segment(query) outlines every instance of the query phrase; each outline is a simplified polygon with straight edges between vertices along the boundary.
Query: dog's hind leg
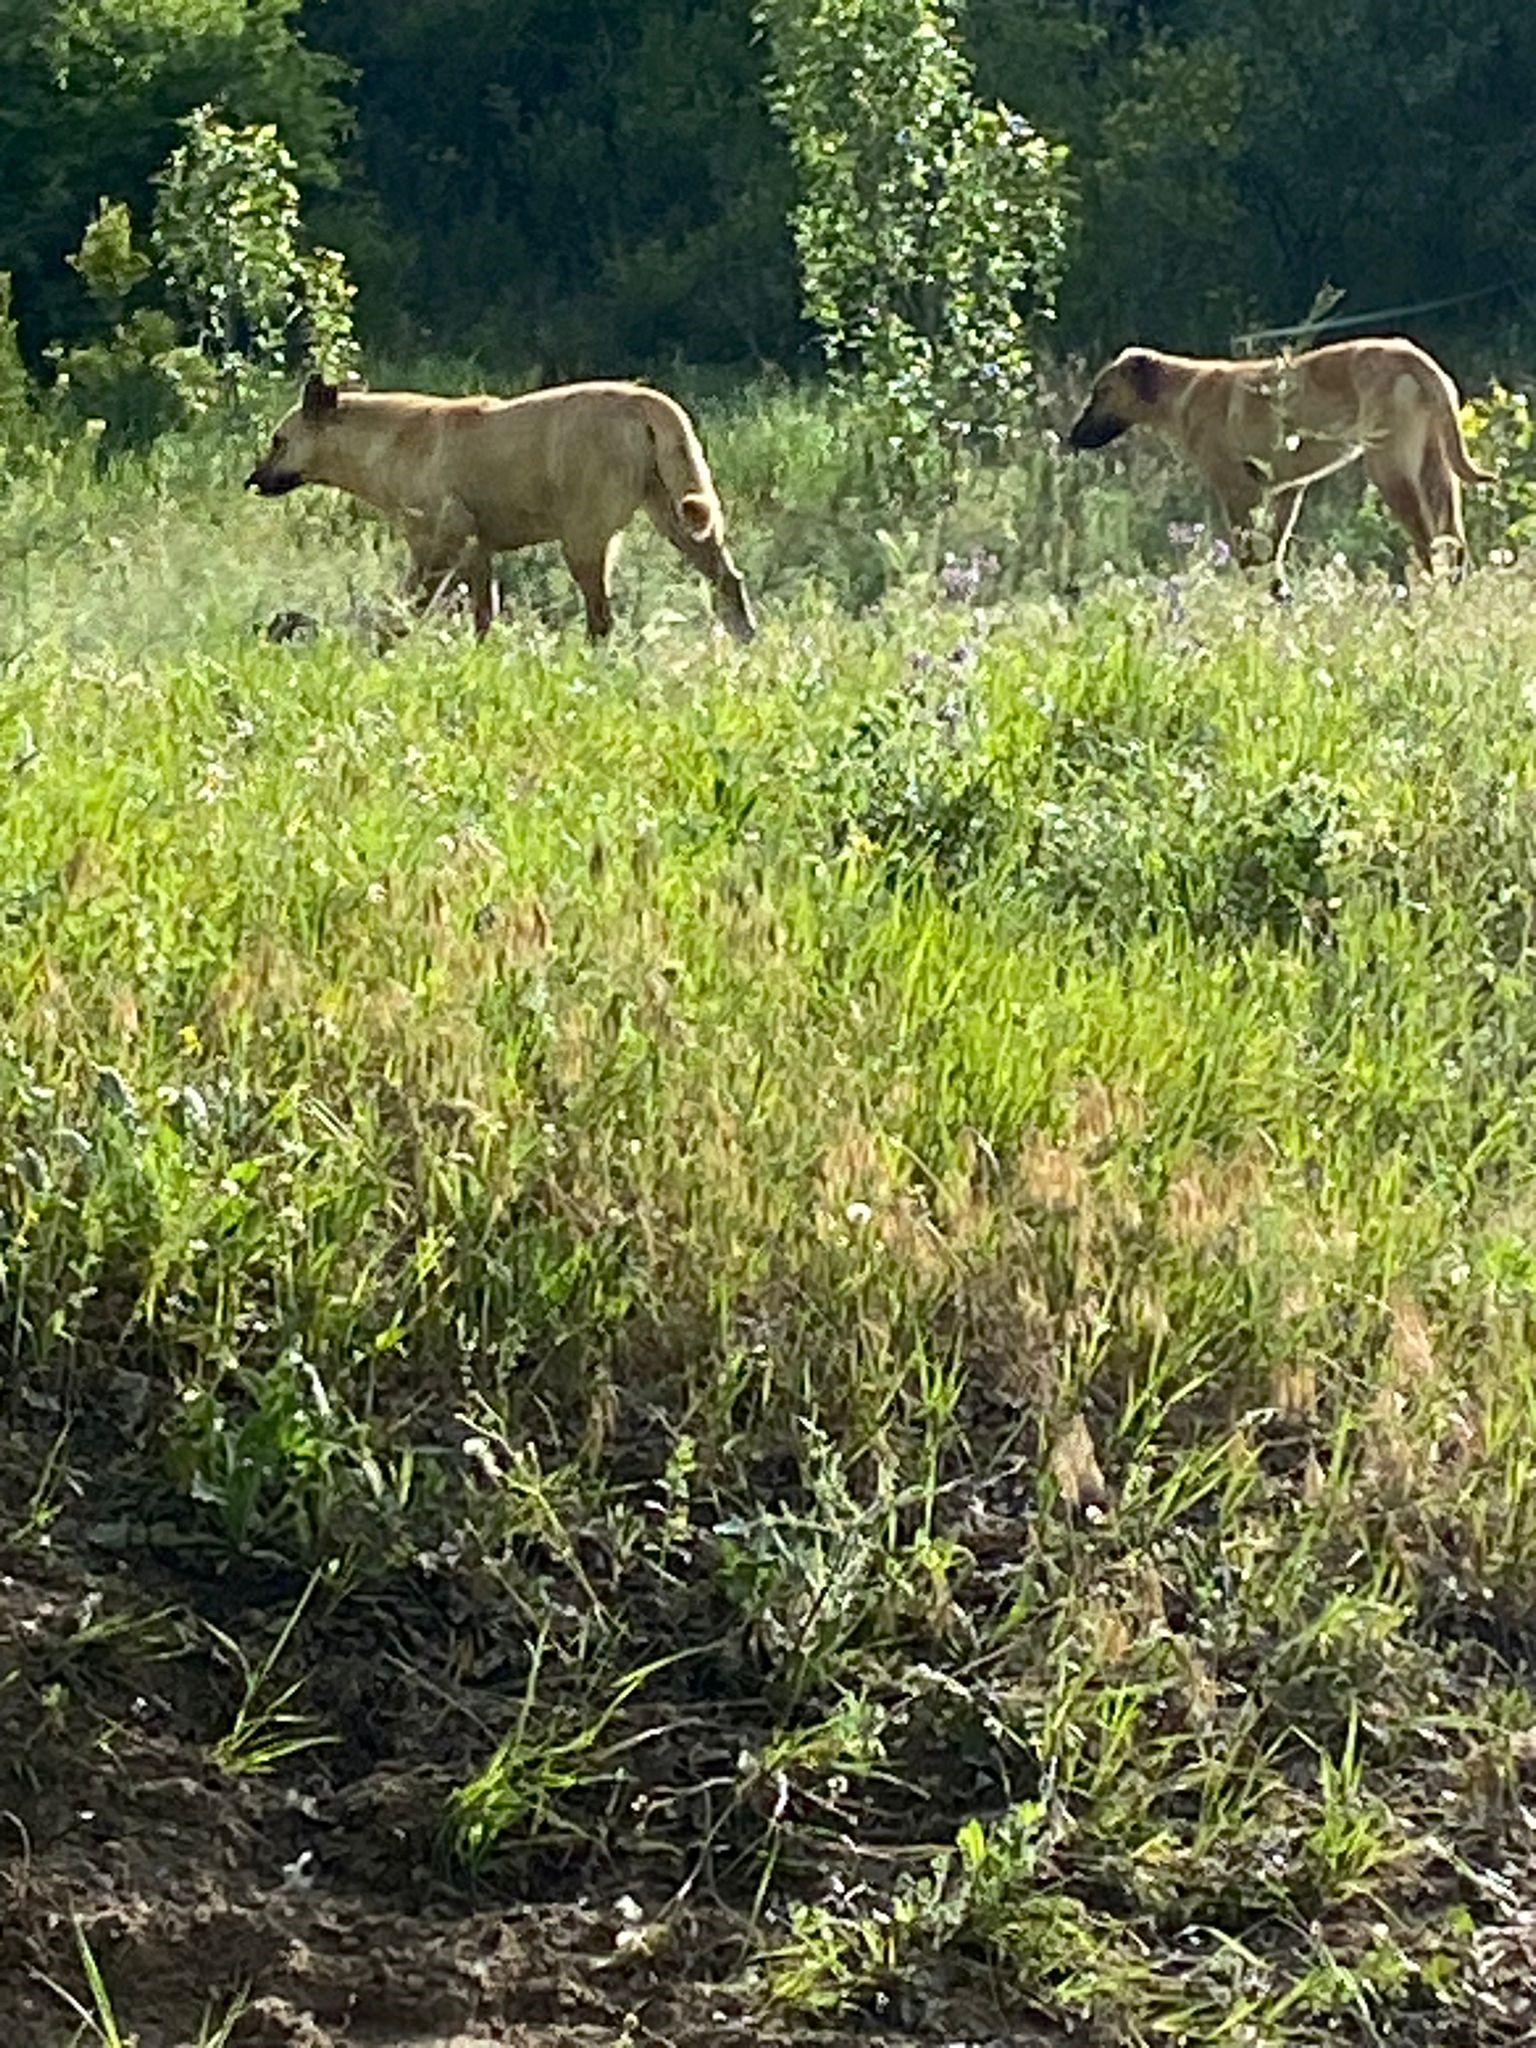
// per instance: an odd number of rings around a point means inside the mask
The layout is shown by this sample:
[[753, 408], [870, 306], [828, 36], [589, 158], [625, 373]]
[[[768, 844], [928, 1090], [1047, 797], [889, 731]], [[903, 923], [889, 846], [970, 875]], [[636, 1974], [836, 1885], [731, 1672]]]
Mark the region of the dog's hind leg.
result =
[[1432, 571], [1434, 532], [1421, 491], [1414, 477], [1402, 469], [1385, 448], [1368, 452], [1366, 459], [1367, 474], [1393, 514], [1408, 533], [1418, 560], [1424, 569]]
[[746, 587], [732, 558], [720, 538], [700, 540], [688, 531], [671, 500], [661, 488], [654, 487], [647, 491], [644, 503], [647, 514], [663, 537], [675, 548], [687, 563], [705, 577], [714, 590], [716, 612], [729, 631], [741, 642], [749, 642], [756, 633], [756, 622]]
[[1432, 535], [1431, 549], [1438, 566], [1447, 570], [1453, 582], [1460, 581], [1467, 571], [1469, 554], [1463, 520], [1461, 483], [1442, 445], [1434, 439], [1426, 450], [1418, 484]]

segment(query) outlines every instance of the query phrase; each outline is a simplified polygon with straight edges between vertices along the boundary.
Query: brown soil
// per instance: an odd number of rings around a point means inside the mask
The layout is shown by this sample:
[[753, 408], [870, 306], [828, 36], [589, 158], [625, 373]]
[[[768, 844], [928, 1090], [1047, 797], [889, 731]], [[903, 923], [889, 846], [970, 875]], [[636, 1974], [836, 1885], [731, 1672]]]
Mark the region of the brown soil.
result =
[[[294, 1704], [325, 1740], [256, 1769], [232, 1770], [215, 1758], [243, 1697], [238, 1654], [259, 1663], [295, 1612], [305, 1581], [275, 1560], [235, 1555], [186, 1509], [176, 1521], [136, 1522], [133, 1485], [110, 1453], [62, 1471], [52, 1425], [32, 1439], [0, 1422], [0, 2045], [16, 2048], [100, 2041], [65, 1995], [90, 2004], [81, 1940], [101, 1967], [123, 2041], [140, 2047], [366, 2048], [742, 2048], [784, 2042], [1053, 2046], [1061, 2041], [974, 1961], [939, 1982], [908, 1982], [856, 2022], [826, 2026], [767, 2008], [751, 1972], [785, 1927], [754, 1907], [763, 1828], [736, 1791], [742, 1752], [760, 1752], [773, 1726], [734, 1666], [690, 1663], [673, 1696], [646, 1702], [642, 1776], [607, 1784], [566, 1840], [507, 1858], [475, 1887], [443, 1855], [445, 1797], [479, 1770], [516, 1711], [527, 1661], [526, 1625], [474, 1577], [411, 1567], [369, 1577], [337, 1601], [317, 1596], [285, 1655], [278, 1684], [302, 1678]], [[1536, 2023], [1536, 1919], [1528, 1817], [1522, 1855], [1511, 1856], [1501, 1820], [1472, 1987], [1454, 2014], [1422, 2009], [1389, 2038], [1407, 2048], [1524, 2048]], [[775, 1867], [775, 1891], [815, 1896], [828, 1881], [885, 1883], [918, 1829], [942, 1843], [978, 1794], [973, 1766], [938, 1727], [926, 1805], [892, 1814], [881, 1844], [825, 1835], [827, 1869]], [[243, 1998], [245, 2010], [225, 2037], [216, 2025]]]
[[[0, 2041], [35, 2048], [96, 2038], [61, 1994], [90, 2003], [79, 1938], [99, 1963], [122, 2036], [143, 2048], [189, 2048], [243, 1996], [230, 2048], [474, 2048], [492, 2042], [531, 2048], [635, 2042], [718, 2048], [791, 2040], [1025, 2039], [996, 2014], [910, 2010], [839, 2030], [766, 2015], [747, 1987], [745, 1967], [774, 1933], [711, 1884], [678, 1893], [687, 1860], [590, 1853], [520, 1866], [477, 1894], [443, 1864], [439, 1831], [445, 1793], [488, 1754], [494, 1688], [504, 1726], [507, 1685], [482, 1632], [474, 1674], [455, 1650], [452, 1605], [412, 1584], [350, 1597], [297, 1642], [303, 1708], [329, 1740], [261, 1771], [228, 1771], [210, 1757], [240, 1701], [239, 1668], [213, 1631], [261, 1656], [292, 1611], [303, 1582], [271, 1565], [239, 1565], [189, 1525], [137, 1526], [109, 1485], [64, 1485], [52, 1520], [27, 1519], [47, 1443], [25, 1446], [15, 1434], [0, 1463], [0, 1656]], [[731, 1759], [755, 1731], [707, 1723], [704, 1738], [717, 1761]]]

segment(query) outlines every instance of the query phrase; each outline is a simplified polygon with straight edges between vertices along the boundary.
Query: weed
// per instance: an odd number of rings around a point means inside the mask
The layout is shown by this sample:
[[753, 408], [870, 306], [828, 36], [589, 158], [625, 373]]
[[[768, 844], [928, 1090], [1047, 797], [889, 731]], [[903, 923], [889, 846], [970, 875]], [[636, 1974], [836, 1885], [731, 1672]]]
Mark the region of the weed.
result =
[[[121, 2030], [101, 1966], [78, 1917], [74, 1923], [74, 1936], [86, 1992], [85, 1999], [48, 1976], [40, 1980], [80, 2022], [76, 2040], [90, 2039], [101, 2048], [135, 2048], [139, 2035]], [[192, 2048], [227, 2048], [246, 2010], [249, 1997], [238, 1991], [219, 2009], [211, 2002], [205, 2009]]]
[[138, 2036], [124, 2033], [119, 2027], [112, 2000], [98, 1961], [78, 1918], [74, 1924], [75, 1942], [89, 2003], [53, 1979], [45, 1977], [40, 1981], [80, 2020], [80, 2038], [89, 2038], [100, 2044], [100, 2048], [134, 2048]]
[[335, 1737], [315, 1728], [310, 1718], [292, 1707], [304, 1687], [301, 1677], [274, 1688], [274, 1676], [322, 1575], [313, 1572], [268, 1652], [254, 1665], [232, 1636], [210, 1623], [204, 1624], [239, 1672], [242, 1690], [230, 1728], [209, 1747], [210, 1760], [221, 1769], [234, 1774], [269, 1771], [295, 1755], [335, 1741]]
[[494, 1860], [516, 1847], [545, 1846], [584, 1839], [578, 1812], [581, 1796], [603, 1787], [622, 1784], [632, 1752], [646, 1739], [644, 1733], [604, 1740], [610, 1727], [626, 1705], [670, 1659], [625, 1673], [597, 1706], [551, 1706], [539, 1696], [547, 1644], [542, 1636], [533, 1646], [516, 1722], [478, 1774], [451, 1794], [444, 1817], [443, 1839], [448, 1858], [472, 1877], [484, 1875]]

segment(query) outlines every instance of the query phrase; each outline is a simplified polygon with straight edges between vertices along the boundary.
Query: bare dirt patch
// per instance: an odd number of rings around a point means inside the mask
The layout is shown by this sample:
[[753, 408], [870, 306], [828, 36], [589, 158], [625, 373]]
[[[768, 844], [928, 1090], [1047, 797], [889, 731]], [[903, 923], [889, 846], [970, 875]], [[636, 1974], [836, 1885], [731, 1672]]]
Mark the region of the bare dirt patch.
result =
[[[486, 1750], [496, 1661], [482, 1650], [480, 1683], [443, 1607], [404, 1582], [347, 1601], [302, 1641], [304, 1723], [326, 1738], [257, 1770], [221, 1768], [216, 1747], [240, 1709], [241, 1677], [219, 1642], [270, 1642], [303, 1586], [291, 1573], [203, 1549], [186, 1528], [137, 1525], [108, 1484], [88, 1488], [76, 1478], [60, 1511], [0, 1546], [0, 2037], [41, 2048], [92, 2037], [62, 1991], [91, 2007], [81, 1940], [100, 1968], [122, 2036], [150, 2048], [226, 2038], [231, 2048], [469, 2048], [648, 2041], [721, 2047], [808, 2038], [804, 2020], [766, 2018], [743, 1973], [766, 1930], [706, 1885], [680, 1898], [674, 1867], [589, 1847], [520, 1864], [515, 1873], [473, 1887], [445, 1866], [439, 1834], [446, 1792]], [[819, 2039], [875, 2042], [955, 2035], [955, 2008], [811, 2032]], [[0, 1485], [15, 1532], [40, 1468], [14, 1438]], [[707, 1746], [720, 1757], [756, 1730], [706, 1727]], [[971, 2040], [997, 2033], [972, 2014]]]

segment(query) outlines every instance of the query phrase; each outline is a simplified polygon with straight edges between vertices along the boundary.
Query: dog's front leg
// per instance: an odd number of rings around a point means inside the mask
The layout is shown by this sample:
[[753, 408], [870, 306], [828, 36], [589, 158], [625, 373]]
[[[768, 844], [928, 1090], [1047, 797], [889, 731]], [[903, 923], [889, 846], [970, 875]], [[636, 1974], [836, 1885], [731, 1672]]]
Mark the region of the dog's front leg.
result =
[[1243, 569], [1251, 569], [1272, 559], [1273, 550], [1269, 538], [1258, 523], [1258, 515], [1263, 499], [1262, 487], [1242, 466], [1235, 465], [1216, 473], [1207, 472], [1208, 479], [1221, 507], [1234, 558]]
[[1250, 460], [1228, 462], [1207, 470], [1207, 476], [1223, 510], [1235, 559], [1244, 570], [1270, 569], [1270, 595], [1278, 601], [1286, 601], [1291, 593], [1285, 575], [1285, 553], [1300, 507], [1304, 485], [1281, 489], [1270, 496], [1266, 487], [1266, 466]]
[[492, 558], [480, 539], [468, 508], [454, 496], [428, 511], [417, 509], [407, 515], [406, 530], [413, 563], [402, 593], [423, 614], [463, 584], [469, 589], [477, 637], [486, 634], [499, 609], [499, 594], [492, 572]]
[[481, 638], [488, 632], [499, 611], [499, 589], [493, 573], [491, 556], [477, 540], [466, 549], [462, 570], [471, 594], [476, 635]]

